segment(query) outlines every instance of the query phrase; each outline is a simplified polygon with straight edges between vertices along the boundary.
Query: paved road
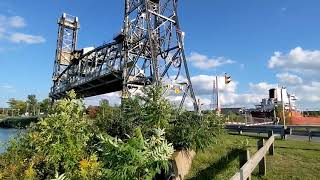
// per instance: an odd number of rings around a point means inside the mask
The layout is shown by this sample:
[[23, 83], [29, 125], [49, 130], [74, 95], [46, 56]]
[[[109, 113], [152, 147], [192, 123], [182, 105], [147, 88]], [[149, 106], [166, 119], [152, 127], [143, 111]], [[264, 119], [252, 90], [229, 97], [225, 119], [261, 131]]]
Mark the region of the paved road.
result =
[[[309, 141], [309, 137], [308, 136], [296, 135], [287, 135], [287, 139], [290, 140], [306, 141]], [[320, 137], [312, 137], [311, 141], [314, 142], [320, 142]]]
[[[291, 140], [304, 141], [309, 141], [309, 137], [304, 135], [287, 135], [287, 140]], [[256, 137], [268, 137], [268, 134], [266, 133], [257, 133], [247, 132], [243, 132], [243, 135], [251, 136]], [[314, 142], [320, 142], [320, 137], [312, 137], [311, 141]], [[276, 138], [279, 139], [281, 138], [280, 134], [275, 134]], [[230, 133], [233, 134], [239, 134], [237, 133]]]

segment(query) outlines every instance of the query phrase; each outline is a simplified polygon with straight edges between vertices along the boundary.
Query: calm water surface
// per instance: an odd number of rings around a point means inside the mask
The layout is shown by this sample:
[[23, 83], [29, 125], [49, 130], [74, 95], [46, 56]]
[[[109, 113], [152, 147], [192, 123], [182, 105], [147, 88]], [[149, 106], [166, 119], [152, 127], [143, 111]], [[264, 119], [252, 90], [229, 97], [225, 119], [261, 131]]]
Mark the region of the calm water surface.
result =
[[6, 147], [2, 145], [4, 145], [11, 139], [9, 138], [13, 138], [15, 137], [21, 132], [23, 132], [23, 130], [15, 129], [6, 129], [0, 128], [0, 140], [1, 144], [0, 149], [0, 153], [4, 152], [5, 148]]

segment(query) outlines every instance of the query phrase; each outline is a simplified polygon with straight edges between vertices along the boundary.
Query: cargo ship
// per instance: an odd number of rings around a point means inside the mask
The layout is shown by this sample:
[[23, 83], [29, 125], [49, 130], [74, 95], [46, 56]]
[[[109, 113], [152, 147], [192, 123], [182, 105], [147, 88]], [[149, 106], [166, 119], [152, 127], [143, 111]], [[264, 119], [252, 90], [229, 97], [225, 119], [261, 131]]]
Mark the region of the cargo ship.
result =
[[[285, 119], [285, 125], [320, 125], [320, 117], [313, 117], [305, 116], [304, 113], [297, 108], [296, 103], [298, 99], [294, 94], [290, 94], [285, 87], [278, 87], [276, 88], [269, 89], [269, 97], [262, 100], [254, 109], [250, 111], [252, 116], [258, 118], [266, 118], [270, 119], [276, 123], [279, 123], [280, 118], [280, 124], [283, 124], [283, 119]], [[284, 109], [285, 118], [283, 118], [282, 112]]]

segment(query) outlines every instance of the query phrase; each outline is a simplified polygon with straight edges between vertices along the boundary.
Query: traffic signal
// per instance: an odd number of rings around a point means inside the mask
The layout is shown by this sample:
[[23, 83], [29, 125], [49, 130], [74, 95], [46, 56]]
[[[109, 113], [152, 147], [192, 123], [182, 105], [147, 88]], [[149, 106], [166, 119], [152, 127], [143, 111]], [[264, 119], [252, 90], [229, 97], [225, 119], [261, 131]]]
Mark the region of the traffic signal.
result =
[[176, 86], [175, 90], [175, 94], [180, 94], [180, 88], [177, 88]]
[[231, 76], [228, 76], [226, 72], [225, 75], [225, 84], [229, 84], [231, 81]]

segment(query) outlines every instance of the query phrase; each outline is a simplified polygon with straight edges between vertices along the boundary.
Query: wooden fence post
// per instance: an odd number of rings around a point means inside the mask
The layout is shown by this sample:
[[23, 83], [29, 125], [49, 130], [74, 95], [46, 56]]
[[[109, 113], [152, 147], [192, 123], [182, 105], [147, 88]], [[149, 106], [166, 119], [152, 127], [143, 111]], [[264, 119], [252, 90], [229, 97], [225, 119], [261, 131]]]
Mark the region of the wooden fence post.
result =
[[286, 130], [284, 126], [281, 130], [281, 137], [284, 141], [286, 138]]
[[[274, 142], [273, 142], [270, 147], [269, 150], [269, 155], [274, 155]], [[272, 130], [268, 132], [268, 138], [271, 138], [269, 137], [273, 136], [273, 130]]]
[[308, 127], [307, 129], [309, 141], [311, 141], [312, 137], [312, 132]]
[[[240, 170], [241, 168], [250, 158], [250, 153], [248, 149], [240, 151], [240, 157], [239, 155], [240, 165]], [[251, 174], [247, 179], [247, 180], [251, 180]]]
[[238, 134], [241, 135], [242, 135], [242, 130], [241, 126], [238, 126]]
[[[259, 163], [259, 174], [262, 175], [266, 175], [266, 156], [264, 156]], [[258, 141], [258, 150], [264, 146], [265, 141], [266, 140], [262, 139]]]

